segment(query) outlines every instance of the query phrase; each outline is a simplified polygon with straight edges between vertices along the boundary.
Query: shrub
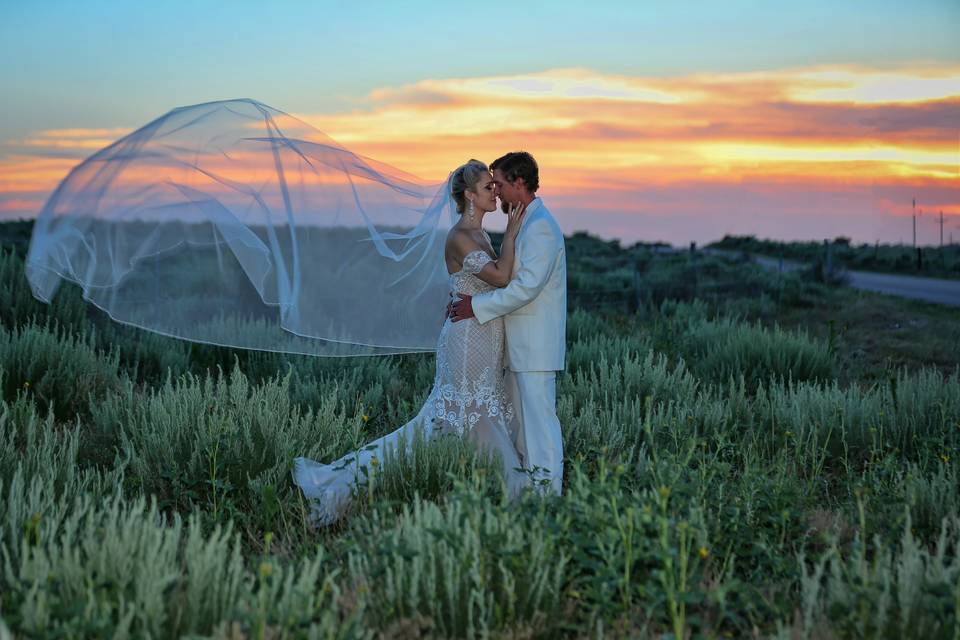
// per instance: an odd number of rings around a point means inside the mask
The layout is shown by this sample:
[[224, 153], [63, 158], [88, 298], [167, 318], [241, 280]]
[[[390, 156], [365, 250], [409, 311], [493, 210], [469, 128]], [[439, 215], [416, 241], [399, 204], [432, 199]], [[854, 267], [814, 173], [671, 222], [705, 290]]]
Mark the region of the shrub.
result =
[[69, 420], [79, 414], [86, 415], [90, 400], [99, 401], [110, 391], [119, 388], [121, 375], [117, 351], [99, 352], [94, 345], [94, 339], [90, 333], [75, 335], [51, 321], [40, 324], [32, 321], [11, 330], [0, 327], [0, 359], [6, 372], [2, 396], [9, 400], [15, 398], [18, 391], [26, 390], [36, 398], [42, 412], [50, 408], [59, 420]]

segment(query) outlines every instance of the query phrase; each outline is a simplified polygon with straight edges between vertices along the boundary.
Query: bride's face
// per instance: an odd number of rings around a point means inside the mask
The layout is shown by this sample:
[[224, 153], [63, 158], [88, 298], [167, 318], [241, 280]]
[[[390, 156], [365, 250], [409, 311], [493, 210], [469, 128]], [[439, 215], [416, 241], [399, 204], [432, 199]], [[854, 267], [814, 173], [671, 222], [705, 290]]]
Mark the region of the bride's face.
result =
[[475, 197], [473, 201], [476, 208], [484, 212], [488, 212], [496, 210], [497, 206], [496, 202], [497, 196], [497, 186], [490, 174], [484, 173], [480, 178], [473, 190]]

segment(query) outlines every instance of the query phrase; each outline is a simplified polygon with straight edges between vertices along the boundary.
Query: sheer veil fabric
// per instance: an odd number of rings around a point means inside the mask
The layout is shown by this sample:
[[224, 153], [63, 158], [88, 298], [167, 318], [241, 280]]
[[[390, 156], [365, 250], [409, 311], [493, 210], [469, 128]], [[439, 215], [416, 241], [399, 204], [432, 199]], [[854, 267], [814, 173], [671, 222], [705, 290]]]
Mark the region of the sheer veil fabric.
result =
[[444, 240], [456, 213], [446, 184], [431, 183], [350, 151], [302, 121], [254, 100], [239, 99], [176, 108], [87, 158], [70, 172], [47, 201], [36, 221], [25, 269], [35, 297], [49, 302], [64, 279], [78, 284], [86, 298], [117, 321], [186, 340], [233, 347], [326, 356], [349, 356], [434, 351], [449, 284], [443, 258]]
[[231, 100], [177, 108], [96, 153], [74, 168], [51, 195], [36, 221], [25, 268], [34, 296], [49, 303], [64, 280], [78, 284], [85, 298], [108, 313], [114, 320], [182, 339], [231, 347], [326, 356], [355, 356], [437, 351], [436, 377], [429, 399], [410, 423], [331, 464], [296, 458], [293, 479], [310, 501], [316, 523], [330, 523], [342, 516], [363, 466], [392, 447], [411, 446], [415, 429], [422, 428], [427, 439], [446, 433], [469, 439], [500, 454], [509, 494], [517, 497], [528, 483], [507, 427], [512, 411], [503, 387], [503, 319], [481, 325], [474, 320], [454, 324], [442, 316], [450, 294], [478, 293], [492, 288], [474, 275], [492, 258], [482, 251], [466, 257], [463, 271], [448, 276], [444, 256], [446, 234], [457, 217], [448, 182], [435, 185], [346, 149], [302, 121], [253, 100]]
[[[389, 450], [412, 452], [416, 430], [421, 430], [425, 441], [446, 435], [467, 439], [499, 456], [507, 497], [516, 499], [530, 483], [508, 427], [514, 415], [514, 408], [506, 389], [504, 375], [504, 319], [500, 316], [482, 324], [473, 319], [456, 322], [446, 320], [437, 339], [437, 353], [434, 383], [431, 392], [416, 417], [398, 429], [328, 464], [301, 457], [295, 459], [293, 479], [310, 501], [311, 521], [320, 527], [334, 523], [348, 512], [355, 489], [367, 485], [367, 473], [374, 469], [373, 459], [385, 460]], [[473, 251], [464, 257], [463, 268], [449, 277], [450, 291], [455, 295], [475, 295], [493, 290], [493, 286], [476, 276], [493, 258], [484, 251]]]

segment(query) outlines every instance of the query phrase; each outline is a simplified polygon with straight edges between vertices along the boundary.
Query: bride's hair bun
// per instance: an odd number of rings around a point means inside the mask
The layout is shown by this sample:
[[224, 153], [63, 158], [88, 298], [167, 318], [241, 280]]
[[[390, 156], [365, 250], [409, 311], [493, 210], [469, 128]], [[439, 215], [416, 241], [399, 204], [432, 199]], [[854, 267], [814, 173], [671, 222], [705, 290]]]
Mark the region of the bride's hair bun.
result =
[[465, 191], [469, 189], [473, 190], [483, 174], [489, 172], [487, 165], [480, 161], [475, 159], [471, 159], [466, 164], [462, 165], [455, 170], [451, 178], [451, 195], [456, 204], [457, 212], [462, 214], [466, 208], [466, 203]]

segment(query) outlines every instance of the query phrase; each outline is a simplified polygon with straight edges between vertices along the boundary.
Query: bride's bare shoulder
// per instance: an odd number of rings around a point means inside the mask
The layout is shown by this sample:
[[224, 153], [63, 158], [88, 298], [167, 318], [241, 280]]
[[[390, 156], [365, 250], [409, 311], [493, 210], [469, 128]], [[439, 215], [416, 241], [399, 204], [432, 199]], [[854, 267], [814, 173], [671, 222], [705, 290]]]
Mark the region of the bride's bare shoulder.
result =
[[448, 233], [446, 241], [446, 250], [448, 255], [455, 256], [459, 263], [468, 254], [472, 251], [483, 249], [470, 232], [464, 229], [456, 228], [452, 228]]
[[446, 238], [446, 243], [448, 247], [453, 241], [455, 237], [466, 232], [458, 227], [452, 227], [448, 232]]

